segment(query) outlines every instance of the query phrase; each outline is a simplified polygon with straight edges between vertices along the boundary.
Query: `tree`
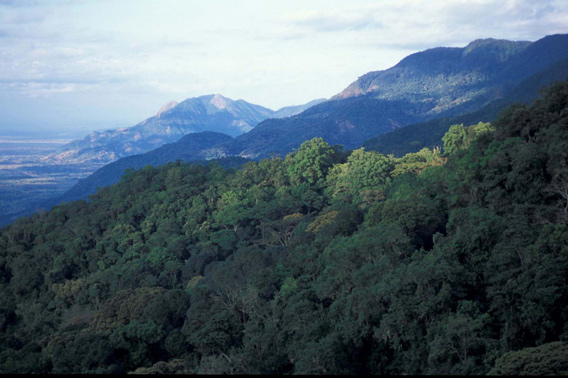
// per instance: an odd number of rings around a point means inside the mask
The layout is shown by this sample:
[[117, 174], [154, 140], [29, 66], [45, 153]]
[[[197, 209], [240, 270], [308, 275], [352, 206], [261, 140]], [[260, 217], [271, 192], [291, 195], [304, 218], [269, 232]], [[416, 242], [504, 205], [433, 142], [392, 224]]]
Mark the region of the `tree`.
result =
[[296, 153], [286, 156], [287, 171], [293, 185], [297, 185], [303, 182], [306, 182], [311, 185], [319, 185], [322, 181], [333, 164], [335, 158], [337, 153], [332, 147], [321, 138], [315, 138], [303, 143]]
[[554, 375], [568, 375], [568, 348], [564, 342], [553, 342], [537, 347], [527, 348], [517, 351], [507, 353], [502, 356], [496, 361], [495, 366], [489, 373], [489, 375], [533, 375], [537, 376]]
[[338, 198], [347, 195], [359, 202], [361, 192], [368, 190], [373, 190], [382, 189], [391, 182], [391, 173], [394, 167], [394, 160], [391, 156], [386, 156], [374, 151], [366, 152], [363, 147], [359, 149], [354, 150], [348, 158], [346, 163], [335, 165], [328, 176], [328, 186], [332, 196]]
[[448, 131], [443, 137], [442, 140], [444, 144], [444, 151], [446, 155], [453, 155], [457, 151], [465, 147], [467, 139], [467, 135], [466, 130], [463, 124], [449, 126], [450, 127]]

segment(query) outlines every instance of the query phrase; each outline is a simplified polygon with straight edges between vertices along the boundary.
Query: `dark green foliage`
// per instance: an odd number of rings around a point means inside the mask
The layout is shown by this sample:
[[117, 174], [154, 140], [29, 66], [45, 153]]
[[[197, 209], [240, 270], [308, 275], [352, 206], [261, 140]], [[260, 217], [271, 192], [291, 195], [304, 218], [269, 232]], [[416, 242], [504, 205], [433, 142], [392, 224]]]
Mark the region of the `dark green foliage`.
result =
[[466, 130], [462, 124], [458, 125], [452, 125], [442, 139], [444, 146], [444, 152], [448, 155], [452, 155], [460, 149], [466, 148]]
[[510, 352], [504, 355], [497, 360], [495, 366], [489, 373], [491, 375], [532, 375], [536, 376], [559, 375], [564, 375], [568, 374], [568, 347], [562, 342], [552, 342], [554, 343], [545, 344], [541, 346], [532, 348], [527, 348], [514, 352]]
[[534, 105], [511, 108], [496, 121], [494, 131], [484, 123], [457, 127], [444, 139], [454, 141], [447, 157], [427, 149], [398, 158], [362, 150], [345, 152], [318, 139], [309, 140], [290, 156], [247, 163], [239, 170], [175, 163], [128, 172], [119, 184], [99, 190], [90, 200], [70, 203], [19, 221], [0, 231], [0, 373], [79, 373], [382, 374], [559, 374], [567, 372], [568, 302], [568, 88], [567, 82], [555, 86]]

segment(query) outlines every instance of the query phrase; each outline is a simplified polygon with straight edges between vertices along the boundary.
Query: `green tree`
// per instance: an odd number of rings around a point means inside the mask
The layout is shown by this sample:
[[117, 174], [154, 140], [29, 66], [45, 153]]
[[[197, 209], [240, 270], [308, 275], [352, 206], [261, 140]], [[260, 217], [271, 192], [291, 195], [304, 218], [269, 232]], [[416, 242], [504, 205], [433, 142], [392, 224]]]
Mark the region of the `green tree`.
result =
[[286, 157], [287, 167], [287, 171], [292, 184], [297, 185], [303, 182], [306, 182], [311, 185], [320, 185], [328, 171], [332, 166], [337, 153], [332, 147], [321, 138], [315, 138], [303, 143], [296, 153], [291, 154]]
[[442, 138], [444, 146], [444, 151], [446, 155], [453, 155], [457, 151], [465, 147], [467, 140], [467, 134], [466, 129], [462, 123], [458, 125], [451, 125], [448, 131]]

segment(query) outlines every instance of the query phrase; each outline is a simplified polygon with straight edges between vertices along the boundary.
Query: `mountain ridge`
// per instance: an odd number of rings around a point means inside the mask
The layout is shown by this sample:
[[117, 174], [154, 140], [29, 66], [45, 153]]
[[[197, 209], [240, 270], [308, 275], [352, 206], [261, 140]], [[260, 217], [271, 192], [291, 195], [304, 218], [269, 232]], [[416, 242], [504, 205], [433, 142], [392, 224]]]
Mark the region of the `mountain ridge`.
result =
[[285, 117], [304, 110], [308, 106], [322, 100], [316, 100], [306, 104], [287, 107], [274, 111], [268, 108], [241, 100], [233, 100], [218, 94], [211, 94], [197, 97], [189, 98], [179, 103], [171, 101], [161, 107], [156, 114], [131, 127], [121, 128], [91, 133], [81, 140], [76, 140], [64, 146], [59, 150], [45, 157], [43, 161], [58, 164], [91, 164], [97, 168], [120, 158], [150, 151], [165, 144], [175, 142], [187, 134], [205, 131], [220, 132], [234, 137], [250, 130], [262, 121], [270, 117]]
[[[521, 81], [559, 62], [568, 57], [568, 34], [548, 36], [534, 42], [489, 39], [475, 40], [463, 48], [441, 47], [411, 54], [393, 67], [384, 71], [373, 71], [364, 75], [328, 101], [314, 106], [303, 112], [287, 119], [268, 119], [260, 123], [252, 130], [235, 138], [224, 146], [226, 156], [236, 155], [256, 159], [276, 154], [285, 154], [300, 146], [303, 141], [319, 136], [332, 144], [342, 144], [347, 148], [358, 148], [368, 139], [400, 129], [406, 126], [439, 118], [474, 112], [500, 99]], [[355, 96], [345, 96], [356, 84], [371, 87], [375, 79], [390, 85], [387, 89], [372, 91]], [[412, 71], [421, 68], [420, 72]]]

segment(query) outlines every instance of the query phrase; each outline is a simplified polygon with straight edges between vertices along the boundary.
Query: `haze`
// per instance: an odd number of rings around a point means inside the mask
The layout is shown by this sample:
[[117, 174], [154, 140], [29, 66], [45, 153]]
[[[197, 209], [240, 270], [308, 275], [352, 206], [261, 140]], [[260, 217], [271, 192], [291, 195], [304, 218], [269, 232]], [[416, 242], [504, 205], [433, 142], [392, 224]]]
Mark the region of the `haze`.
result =
[[206, 1], [84, 0], [66, 1], [0, 0], [0, 136], [25, 135], [38, 137], [75, 138], [94, 130], [131, 126], [152, 115], [166, 102], [218, 92], [233, 99], [242, 99], [274, 109], [307, 102], [316, 98], [329, 98], [366, 72], [389, 68], [408, 54], [437, 46], [463, 46], [479, 37], [534, 41], [546, 35], [568, 32], [568, 1], [533, 1], [528, 0], [432, 1], [397, 0], [367, 1], [353, 0], [347, 3], [339, 0], [311, 1]]

